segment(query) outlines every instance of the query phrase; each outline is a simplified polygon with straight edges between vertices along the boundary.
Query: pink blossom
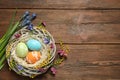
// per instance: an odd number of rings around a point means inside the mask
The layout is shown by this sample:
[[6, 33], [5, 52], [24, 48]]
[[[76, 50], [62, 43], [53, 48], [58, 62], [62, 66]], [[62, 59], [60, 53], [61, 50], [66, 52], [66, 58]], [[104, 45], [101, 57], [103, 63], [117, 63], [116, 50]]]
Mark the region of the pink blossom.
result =
[[54, 76], [57, 72], [57, 71], [54, 67], [50, 67], [52, 68], [50, 69], [53, 75], [54, 73]]

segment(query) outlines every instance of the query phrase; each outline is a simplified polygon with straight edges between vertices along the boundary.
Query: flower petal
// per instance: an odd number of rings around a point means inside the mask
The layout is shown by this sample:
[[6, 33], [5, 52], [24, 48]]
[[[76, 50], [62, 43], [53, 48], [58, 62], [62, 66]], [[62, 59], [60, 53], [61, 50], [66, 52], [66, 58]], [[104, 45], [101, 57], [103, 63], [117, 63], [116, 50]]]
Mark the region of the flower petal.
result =
[[57, 70], [53, 67], [51, 67], [51, 71], [53, 75], [54, 73], [54, 76], [57, 72]]

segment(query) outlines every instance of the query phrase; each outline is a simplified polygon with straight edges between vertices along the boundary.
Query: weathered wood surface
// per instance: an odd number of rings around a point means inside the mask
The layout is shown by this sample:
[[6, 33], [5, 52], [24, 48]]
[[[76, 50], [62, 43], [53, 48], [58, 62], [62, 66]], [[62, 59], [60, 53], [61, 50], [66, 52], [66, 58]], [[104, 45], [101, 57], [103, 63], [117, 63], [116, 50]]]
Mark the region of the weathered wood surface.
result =
[[9, 0], [1, 0], [0, 3], [0, 8], [21, 8], [25, 9], [23, 8], [34, 9], [32, 8], [40, 9], [38, 8], [43, 9], [119, 9], [120, 7], [120, 0], [33, 0], [35, 1], [31, 0], [11, 0], [13, 1]]
[[[37, 25], [39, 22], [40, 21], [45, 21], [47, 24], [47, 30], [49, 30], [53, 36], [54, 36], [57, 43], [60, 38], [63, 39], [64, 43], [78, 43], [76, 44], [85, 43], [120, 43], [120, 34], [119, 29], [120, 31], [120, 27], [119, 25], [120, 21], [119, 16], [120, 18], [120, 12], [119, 10], [113, 11], [114, 10], [105, 11], [99, 10], [101, 11], [96, 11], [92, 10], [90, 11], [84, 10], [86, 11], [77, 10], [79, 11], [71, 10], [65, 10], [67, 11], [61, 10], [31, 10], [31, 12], [34, 12], [38, 14], [38, 16], [36, 20], [33, 22]], [[0, 10], [1, 15], [2, 15], [0, 19], [0, 27], [3, 29], [0, 29], [1, 34], [0, 35], [0, 36], [4, 35], [2, 34], [8, 29], [6, 28], [9, 23], [11, 16], [8, 15], [12, 15], [14, 12], [14, 10]], [[18, 10], [18, 15], [19, 17], [23, 14], [25, 10]], [[55, 17], [53, 17], [57, 15], [59, 16]]]
[[32, 79], [25, 77], [20, 76], [15, 73], [16, 72], [10, 71], [9, 72], [8, 65], [5, 66], [4, 69], [3, 68], [0, 74], [0, 80], [20, 80], [18, 79], [23, 80], [119, 80], [120, 76], [119, 77], [120, 71], [120, 67], [118, 66], [92, 66], [88, 67], [82, 66], [84, 67], [79, 67], [79, 65], [66, 65], [68, 64], [64, 65], [64, 67], [58, 67], [57, 75], [55, 76], [50, 75], [49, 72], [41, 76], [35, 77], [37, 78]]
[[8, 27], [7, 27], [14, 11], [15, 11], [15, 8], [18, 8], [18, 12], [17, 19], [24, 13], [24, 11], [28, 10], [37, 14], [38, 14], [37, 18], [33, 23], [37, 25], [40, 21], [44, 21], [48, 24], [47, 25], [46, 29], [54, 36], [57, 46], [57, 50], [59, 47], [59, 41], [57, 40], [62, 39], [65, 44], [70, 47], [70, 52], [68, 56], [68, 59], [61, 65], [57, 67], [58, 72], [56, 76], [55, 77], [50, 75], [49, 72], [44, 75], [39, 76], [33, 79], [28, 78], [17, 75], [15, 72], [9, 70], [7, 63], [6, 64], [4, 68], [0, 71], [0, 80], [53, 80], [120, 80], [120, 0], [0, 0], [0, 38], [4, 34]]
[[[39, 10], [33, 9], [32, 11], [31, 9], [30, 12], [34, 12], [34, 13], [38, 14], [37, 19], [34, 21], [37, 23], [40, 21], [44, 21], [48, 23], [52, 23], [51, 24], [53, 23], [62, 24], [60, 25], [65, 24], [72, 24], [76, 25], [83, 24], [87, 24], [100, 23], [103, 24], [101, 23], [111, 24], [109, 23], [119, 24], [120, 22], [120, 18], [119, 20], [120, 15], [120, 11], [118, 10], [53, 10], [55, 9], [51, 10]], [[16, 10], [14, 9], [0, 9], [0, 15], [1, 13], [0, 17], [1, 17], [0, 19], [1, 23], [9, 22], [10, 18], [14, 12]], [[18, 9], [17, 12], [18, 10], [18, 14], [19, 18], [26, 10], [30, 10], [29, 9]]]

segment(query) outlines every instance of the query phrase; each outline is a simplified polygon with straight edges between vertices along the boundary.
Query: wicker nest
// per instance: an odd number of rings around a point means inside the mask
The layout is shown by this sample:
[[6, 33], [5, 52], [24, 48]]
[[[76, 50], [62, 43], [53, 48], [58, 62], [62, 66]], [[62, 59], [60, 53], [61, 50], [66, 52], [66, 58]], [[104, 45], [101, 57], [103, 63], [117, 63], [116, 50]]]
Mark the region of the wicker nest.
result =
[[[52, 36], [48, 31], [43, 28], [37, 27], [33, 27], [33, 30], [31, 31], [26, 28], [28, 27], [25, 27], [21, 29], [14, 33], [13, 35], [9, 41], [9, 42], [6, 48], [6, 57], [10, 68], [16, 72], [17, 74], [25, 76], [34, 77], [41, 74], [45, 73], [52, 64], [55, 57], [56, 48], [55, 43], [55, 42]], [[16, 55], [16, 50], [15, 50], [17, 45], [20, 41], [21, 42], [27, 43], [25, 42], [29, 40], [30, 39], [35, 39], [41, 42], [42, 44], [42, 49], [40, 49], [41, 55], [41, 59], [36, 62], [37, 63], [31, 64], [27, 63], [25, 59], [22, 59]], [[49, 38], [50, 42], [49, 40], [49, 43], [45, 44], [44, 40], [45, 38]], [[16, 35], [20, 35], [18, 36], [16, 38]]]

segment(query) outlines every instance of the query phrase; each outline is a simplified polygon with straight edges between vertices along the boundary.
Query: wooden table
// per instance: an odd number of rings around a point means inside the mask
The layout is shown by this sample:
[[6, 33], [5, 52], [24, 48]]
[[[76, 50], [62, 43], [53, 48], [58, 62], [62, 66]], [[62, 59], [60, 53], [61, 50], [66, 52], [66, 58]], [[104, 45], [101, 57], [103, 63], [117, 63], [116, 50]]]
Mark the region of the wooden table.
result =
[[44, 21], [48, 24], [47, 25], [46, 29], [54, 36], [58, 49], [58, 43], [59, 43], [58, 39], [61, 38], [63, 41], [65, 45], [69, 46], [70, 50], [70, 52], [68, 56], [68, 58], [62, 65], [57, 68], [57, 74], [55, 77], [50, 75], [49, 73], [39, 76], [33, 79], [28, 78], [17, 75], [14, 71], [9, 71], [7, 63], [5, 66], [0, 72], [0, 80], [120, 80], [120, 0], [0, 0], [0, 37], [4, 34], [8, 27], [7, 27], [12, 16], [12, 15], [16, 8], [18, 8], [18, 12], [17, 19], [21, 15], [27, 10], [31, 12], [37, 13], [37, 19], [33, 23], [37, 25], [40, 21]]

